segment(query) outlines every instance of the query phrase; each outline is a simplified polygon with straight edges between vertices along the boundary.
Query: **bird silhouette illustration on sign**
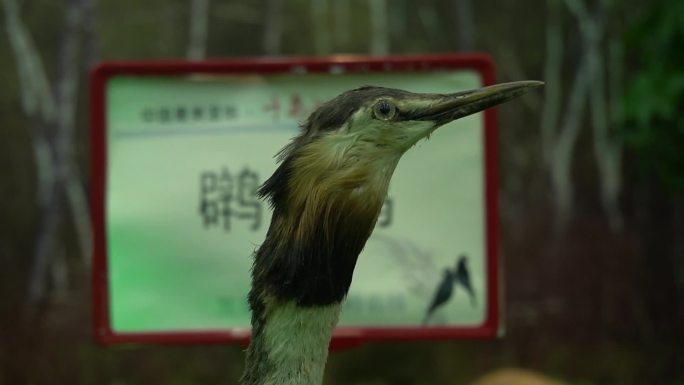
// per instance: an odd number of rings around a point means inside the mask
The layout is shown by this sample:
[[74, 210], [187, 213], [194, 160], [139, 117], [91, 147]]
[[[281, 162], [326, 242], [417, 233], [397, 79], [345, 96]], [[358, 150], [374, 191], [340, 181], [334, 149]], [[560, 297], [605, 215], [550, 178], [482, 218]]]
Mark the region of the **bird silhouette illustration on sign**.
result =
[[449, 268], [444, 269], [442, 278], [434, 293], [433, 298], [425, 313], [422, 323], [424, 325], [428, 325], [436, 311], [444, 306], [452, 299], [455, 292], [455, 286], [460, 285], [468, 293], [472, 307], [476, 306], [476, 299], [474, 290], [471, 283], [470, 274], [467, 264], [467, 255], [461, 255], [458, 259], [456, 265], [453, 270]]

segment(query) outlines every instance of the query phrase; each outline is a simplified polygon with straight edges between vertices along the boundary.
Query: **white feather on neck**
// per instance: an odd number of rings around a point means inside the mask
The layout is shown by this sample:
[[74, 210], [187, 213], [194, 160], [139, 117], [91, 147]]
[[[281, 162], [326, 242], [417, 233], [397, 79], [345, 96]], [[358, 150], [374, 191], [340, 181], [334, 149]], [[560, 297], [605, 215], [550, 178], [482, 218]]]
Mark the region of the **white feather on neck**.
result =
[[286, 303], [272, 304], [273, 308], [267, 309], [267, 318], [264, 330], [265, 345], [269, 361], [274, 367], [262, 381], [262, 385], [321, 385], [331, 336], [339, 317], [340, 303], [325, 306], [301, 307], [291, 301]]

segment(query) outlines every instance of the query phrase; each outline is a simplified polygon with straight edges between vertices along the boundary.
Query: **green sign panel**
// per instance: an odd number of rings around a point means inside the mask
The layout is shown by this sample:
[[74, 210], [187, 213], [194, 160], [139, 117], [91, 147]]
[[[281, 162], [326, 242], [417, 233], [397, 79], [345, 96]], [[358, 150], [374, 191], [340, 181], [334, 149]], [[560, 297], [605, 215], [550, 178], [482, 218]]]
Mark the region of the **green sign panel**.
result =
[[[249, 332], [250, 315], [246, 300], [253, 252], [265, 238], [271, 214], [268, 204], [256, 198], [255, 191], [276, 169], [275, 155], [297, 132], [300, 125], [317, 105], [346, 90], [365, 85], [378, 85], [418, 92], [449, 93], [483, 86], [480, 72], [469, 68], [442, 71], [345, 73], [217, 75], [153, 76], [118, 75], [109, 77], [105, 87], [106, 171], [104, 198], [104, 224], [106, 244], [106, 303], [109, 329], [115, 334], [223, 332], [243, 335]], [[349, 328], [478, 328], [488, 317], [488, 289], [483, 114], [477, 114], [446, 125], [405, 155], [395, 172], [386, 201], [376, 227], [360, 257], [339, 326]], [[445, 291], [449, 283], [452, 289], [444, 303], [429, 311], [439, 290]], [[458, 257], [466, 256], [460, 274], [468, 272], [469, 282], [456, 279]]]

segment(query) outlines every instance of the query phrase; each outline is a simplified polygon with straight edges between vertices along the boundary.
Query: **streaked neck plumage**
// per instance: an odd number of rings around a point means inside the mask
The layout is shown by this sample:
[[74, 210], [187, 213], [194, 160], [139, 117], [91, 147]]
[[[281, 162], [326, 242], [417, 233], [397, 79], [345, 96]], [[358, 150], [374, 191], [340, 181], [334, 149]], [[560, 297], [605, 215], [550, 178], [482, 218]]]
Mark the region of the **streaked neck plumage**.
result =
[[[388, 182], [397, 162], [391, 162], [381, 167], [354, 167], [348, 172], [329, 179], [330, 170], [325, 160], [300, 152], [295, 156], [285, 159], [271, 178], [262, 186], [260, 193], [271, 200], [274, 211], [266, 239], [256, 253], [252, 273], [252, 288], [249, 295], [249, 302], [252, 313], [252, 340], [247, 352], [246, 369], [241, 381], [243, 385], [319, 385], [322, 380], [330, 339], [338, 318], [341, 304], [348, 291], [357, 259], [373, 229], [386, 195]], [[311, 153], [325, 154], [330, 152], [320, 151]]]

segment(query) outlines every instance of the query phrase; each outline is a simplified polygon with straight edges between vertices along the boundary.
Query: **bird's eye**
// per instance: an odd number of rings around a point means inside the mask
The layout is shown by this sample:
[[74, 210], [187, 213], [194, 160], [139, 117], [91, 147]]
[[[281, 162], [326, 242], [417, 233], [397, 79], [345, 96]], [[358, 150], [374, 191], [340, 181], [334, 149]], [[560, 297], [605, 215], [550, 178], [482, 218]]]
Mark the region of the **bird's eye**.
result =
[[390, 102], [386, 100], [381, 100], [377, 102], [373, 108], [374, 117], [381, 120], [389, 120], [393, 118], [396, 113], [396, 109], [395, 105]]

